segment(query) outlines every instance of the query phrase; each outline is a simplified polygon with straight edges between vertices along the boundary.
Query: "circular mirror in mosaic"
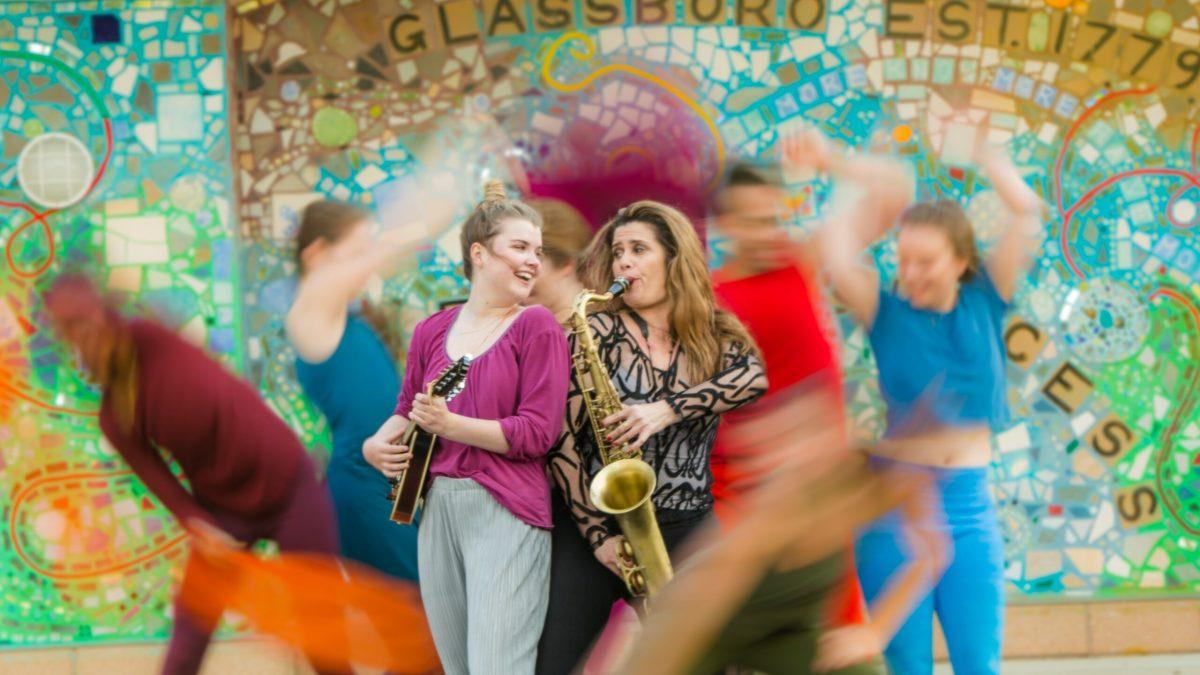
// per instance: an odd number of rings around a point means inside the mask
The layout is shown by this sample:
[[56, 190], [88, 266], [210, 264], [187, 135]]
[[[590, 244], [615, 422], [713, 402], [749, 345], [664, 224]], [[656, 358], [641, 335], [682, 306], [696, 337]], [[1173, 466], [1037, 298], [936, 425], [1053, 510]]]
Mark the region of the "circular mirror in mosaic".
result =
[[1144, 300], [1126, 284], [1111, 278], [1090, 279], [1069, 292], [1061, 314], [1064, 324], [1064, 337], [1069, 347], [1080, 357], [1091, 362], [1111, 363], [1123, 360], [1133, 355], [1140, 346], [1149, 330], [1150, 325]]
[[94, 174], [95, 167], [91, 154], [78, 138], [64, 133], [47, 133], [34, 138], [23, 150], [18, 159], [18, 180], [22, 189], [30, 200], [46, 208], [61, 209], [75, 204], [86, 195]]

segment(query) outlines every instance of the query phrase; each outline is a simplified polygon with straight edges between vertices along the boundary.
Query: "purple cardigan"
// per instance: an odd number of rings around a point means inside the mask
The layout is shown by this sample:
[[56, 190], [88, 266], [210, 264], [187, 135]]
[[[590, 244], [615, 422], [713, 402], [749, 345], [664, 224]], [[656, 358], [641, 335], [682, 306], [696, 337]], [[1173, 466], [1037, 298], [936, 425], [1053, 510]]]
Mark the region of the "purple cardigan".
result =
[[[503, 455], [441, 438], [431, 464], [431, 477], [470, 478], [487, 490], [504, 508], [529, 525], [547, 529], [551, 527], [549, 482], [545, 470], [546, 455], [561, 431], [570, 374], [568, 346], [562, 329], [547, 308], [536, 306], [525, 309], [490, 348], [474, 357], [463, 390], [447, 405], [451, 412], [478, 419], [498, 420], [510, 450]], [[454, 307], [430, 316], [417, 325], [409, 350], [404, 380], [395, 413], [407, 419], [414, 398], [451, 361], [446, 351], [446, 338], [462, 307]]]

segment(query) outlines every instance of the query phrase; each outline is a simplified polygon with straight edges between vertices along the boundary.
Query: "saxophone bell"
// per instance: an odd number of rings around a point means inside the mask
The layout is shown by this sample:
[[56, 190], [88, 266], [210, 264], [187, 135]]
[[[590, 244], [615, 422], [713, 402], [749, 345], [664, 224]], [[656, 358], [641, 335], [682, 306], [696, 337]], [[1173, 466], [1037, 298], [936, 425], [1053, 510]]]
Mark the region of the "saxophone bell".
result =
[[626, 562], [622, 566], [622, 574], [633, 595], [653, 597], [671, 578], [673, 571], [657, 521], [651, 499], [656, 483], [655, 471], [642, 459], [628, 458], [611, 462], [595, 475], [590, 487], [590, 495], [595, 506], [617, 520], [626, 539], [621, 553]]

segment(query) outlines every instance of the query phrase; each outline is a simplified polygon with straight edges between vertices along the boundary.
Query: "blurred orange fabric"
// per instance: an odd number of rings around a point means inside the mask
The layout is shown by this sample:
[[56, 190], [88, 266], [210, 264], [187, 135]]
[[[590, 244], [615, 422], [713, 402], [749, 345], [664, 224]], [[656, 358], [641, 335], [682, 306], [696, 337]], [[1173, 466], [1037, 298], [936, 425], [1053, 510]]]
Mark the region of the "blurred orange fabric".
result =
[[266, 558], [216, 542], [197, 542], [188, 563], [181, 599], [185, 606], [200, 618], [215, 622], [225, 610], [238, 613], [246, 618], [261, 632], [278, 638], [298, 649], [318, 668], [340, 668], [349, 663], [400, 673], [440, 673], [439, 661], [416, 586], [393, 579], [361, 565], [325, 555], [292, 553]]

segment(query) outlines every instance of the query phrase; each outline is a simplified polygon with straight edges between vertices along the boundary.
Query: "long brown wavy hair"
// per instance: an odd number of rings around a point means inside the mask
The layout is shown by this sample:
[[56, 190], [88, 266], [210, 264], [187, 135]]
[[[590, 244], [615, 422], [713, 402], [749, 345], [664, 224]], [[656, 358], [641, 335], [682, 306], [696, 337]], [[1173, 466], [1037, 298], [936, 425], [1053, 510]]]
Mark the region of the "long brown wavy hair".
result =
[[[295, 259], [301, 277], [306, 272], [302, 258], [303, 251], [318, 240], [324, 240], [329, 244], [335, 244], [350, 232], [354, 227], [370, 221], [371, 216], [367, 211], [352, 205], [330, 200], [320, 200], [310, 204], [303, 210], [295, 239]], [[374, 330], [394, 360], [401, 358], [403, 353], [403, 340], [399, 328], [400, 321], [398, 309], [390, 307], [386, 300], [377, 305], [363, 298], [360, 304], [360, 310], [363, 318]]]
[[[616, 229], [629, 223], [640, 222], [649, 225], [666, 251], [666, 284], [671, 332], [679, 340], [682, 350], [688, 358], [689, 377], [695, 381], [708, 380], [722, 368], [723, 344], [738, 343], [745, 352], [757, 352], [757, 346], [743, 325], [731, 314], [718, 308], [702, 247], [692, 224], [685, 215], [670, 206], [645, 199], [626, 206], [598, 232], [585, 254], [584, 283], [593, 289], [606, 289], [614, 282], [612, 242]], [[607, 310], [617, 312], [628, 308], [623, 299], [618, 298], [608, 303]]]

